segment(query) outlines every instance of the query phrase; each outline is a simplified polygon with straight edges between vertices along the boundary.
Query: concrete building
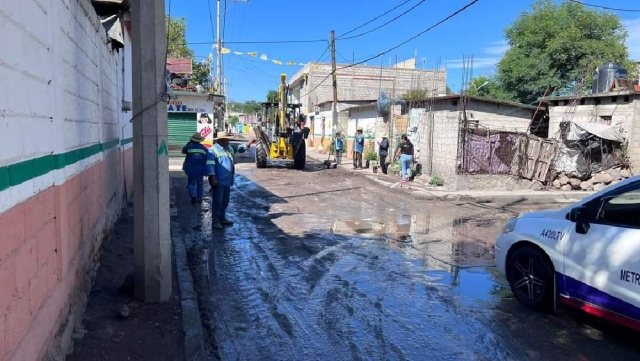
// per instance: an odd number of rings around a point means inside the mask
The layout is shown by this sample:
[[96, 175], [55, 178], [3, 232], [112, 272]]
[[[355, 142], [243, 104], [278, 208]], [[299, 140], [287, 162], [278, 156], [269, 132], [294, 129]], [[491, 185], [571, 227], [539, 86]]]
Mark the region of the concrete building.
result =
[[[446, 95], [446, 70], [433, 70], [415, 69], [415, 62], [411, 68], [405, 64], [400, 67], [386, 67], [359, 65], [340, 70], [349, 64], [338, 64], [336, 73], [338, 86], [338, 100], [343, 102], [347, 100], [358, 101], [373, 99], [378, 99], [381, 90], [391, 97], [396, 99], [410, 90], [418, 88], [432, 90], [437, 95]], [[333, 91], [331, 77], [331, 63], [309, 63], [297, 72], [289, 81], [293, 103], [302, 103], [302, 111], [308, 114], [313, 111], [315, 106], [333, 100]]]
[[[333, 106], [333, 101], [327, 101], [314, 105], [312, 112], [307, 114], [307, 123], [310, 129], [310, 134], [308, 140], [308, 145], [319, 150], [326, 149], [329, 145], [333, 135], [332, 122], [333, 114], [332, 110]], [[376, 99], [368, 99], [366, 100], [347, 100], [338, 102], [338, 120], [336, 124], [337, 129], [341, 131], [344, 135], [350, 135], [352, 140], [355, 133], [355, 128], [350, 132], [350, 114], [349, 110], [359, 106], [372, 106], [375, 108]], [[377, 118], [377, 109], [375, 112]]]
[[12, 361], [39, 360], [47, 356], [63, 359], [75, 326], [79, 325], [86, 301], [86, 283], [93, 273], [102, 241], [110, 231], [132, 191], [131, 41], [126, 21], [127, 9], [112, 5], [100, 8], [100, 17], [89, 0], [36, 1], [5, 1], [0, 12], [3, 31], [3, 48], [8, 50], [0, 52], [0, 74], [4, 91], [0, 99], [0, 141], [3, 145], [0, 163], [0, 360]]
[[[640, 168], [640, 92], [630, 90], [617, 92], [597, 93], [581, 96], [578, 101], [570, 121], [579, 124], [587, 124], [592, 123], [617, 127], [621, 130], [629, 148], [629, 156], [632, 168], [637, 173]], [[565, 115], [571, 106], [571, 96], [562, 97], [548, 97], [544, 99], [549, 108], [549, 138], [561, 139], [560, 124], [566, 119]]]
[[[459, 157], [461, 121], [462, 117], [462, 100], [460, 95], [448, 95], [411, 103], [413, 108], [406, 111], [403, 122], [398, 119], [393, 121], [401, 123], [415, 146], [415, 154], [417, 162], [421, 164], [423, 173], [429, 175], [440, 175], [444, 180], [446, 185], [453, 189], [477, 188], [481, 187], [484, 181], [480, 175], [474, 176], [458, 174], [461, 161]], [[536, 111], [536, 107], [512, 102], [500, 101], [481, 97], [469, 96], [466, 108], [470, 129], [488, 129], [494, 132], [512, 132], [527, 133], [531, 119]], [[394, 133], [403, 132], [402, 129], [396, 129]]]

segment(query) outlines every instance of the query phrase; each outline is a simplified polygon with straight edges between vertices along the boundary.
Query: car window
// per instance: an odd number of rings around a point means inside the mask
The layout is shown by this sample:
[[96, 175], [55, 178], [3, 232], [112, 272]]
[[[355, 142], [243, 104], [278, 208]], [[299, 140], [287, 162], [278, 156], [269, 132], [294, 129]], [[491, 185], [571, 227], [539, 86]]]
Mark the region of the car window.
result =
[[640, 183], [625, 192], [611, 197], [605, 198], [603, 200], [597, 216], [597, 221], [609, 224], [621, 226], [637, 227], [640, 228]]

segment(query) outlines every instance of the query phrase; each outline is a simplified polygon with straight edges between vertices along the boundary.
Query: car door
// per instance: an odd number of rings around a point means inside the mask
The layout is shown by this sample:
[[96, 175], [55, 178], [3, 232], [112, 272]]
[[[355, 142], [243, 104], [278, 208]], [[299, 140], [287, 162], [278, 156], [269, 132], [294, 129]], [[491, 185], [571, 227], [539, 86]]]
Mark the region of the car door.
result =
[[581, 207], [581, 215], [573, 218], [574, 223], [563, 246], [563, 263], [564, 285], [566, 293], [572, 298], [636, 320], [640, 320], [640, 184], [638, 181], [604, 194]]

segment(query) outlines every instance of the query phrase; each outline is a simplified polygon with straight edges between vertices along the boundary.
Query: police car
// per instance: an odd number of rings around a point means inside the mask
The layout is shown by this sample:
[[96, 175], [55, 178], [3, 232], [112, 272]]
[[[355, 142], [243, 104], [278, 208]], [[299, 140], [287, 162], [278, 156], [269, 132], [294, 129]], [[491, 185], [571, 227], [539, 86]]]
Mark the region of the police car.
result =
[[495, 252], [497, 268], [507, 279], [514, 296], [525, 306], [538, 309], [555, 308], [559, 302], [580, 308], [589, 313], [640, 331], [640, 176], [635, 176], [607, 188], [563, 209], [528, 213], [509, 221], [496, 241]]

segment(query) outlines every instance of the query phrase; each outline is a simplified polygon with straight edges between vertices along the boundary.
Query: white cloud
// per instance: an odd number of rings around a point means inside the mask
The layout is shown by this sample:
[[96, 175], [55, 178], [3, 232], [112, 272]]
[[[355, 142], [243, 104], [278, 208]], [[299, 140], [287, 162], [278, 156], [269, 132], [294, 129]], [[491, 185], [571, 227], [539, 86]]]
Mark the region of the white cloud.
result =
[[[509, 46], [505, 39], [489, 43], [486, 47], [481, 48], [481, 56], [473, 59], [473, 69], [480, 69], [495, 68], [498, 63], [501, 59], [506, 51], [508, 50]], [[447, 68], [452, 69], [461, 69], [465, 67], [462, 59], [456, 59], [456, 60], [445, 61]]]
[[[501, 58], [499, 57], [490, 57], [476, 58], [474, 57], [472, 65], [474, 69], [482, 69], [495, 67]], [[446, 65], [448, 69], [461, 69], [465, 66], [462, 59], [447, 61]]]
[[633, 60], [640, 61], [640, 18], [635, 19], [623, 20], [623, 24], [626, 28], [628, 32], [628, 37], [626, 42], [629, 52], [630, 58]]
[[493, 55], [502, 57], [507, 50], [509, 49], [509, 45], [506, 40], [500, 40], [502, 41], [498, 41], [490, 43], [490, 45], [486, 47], [481, 49], [483, 54]]

